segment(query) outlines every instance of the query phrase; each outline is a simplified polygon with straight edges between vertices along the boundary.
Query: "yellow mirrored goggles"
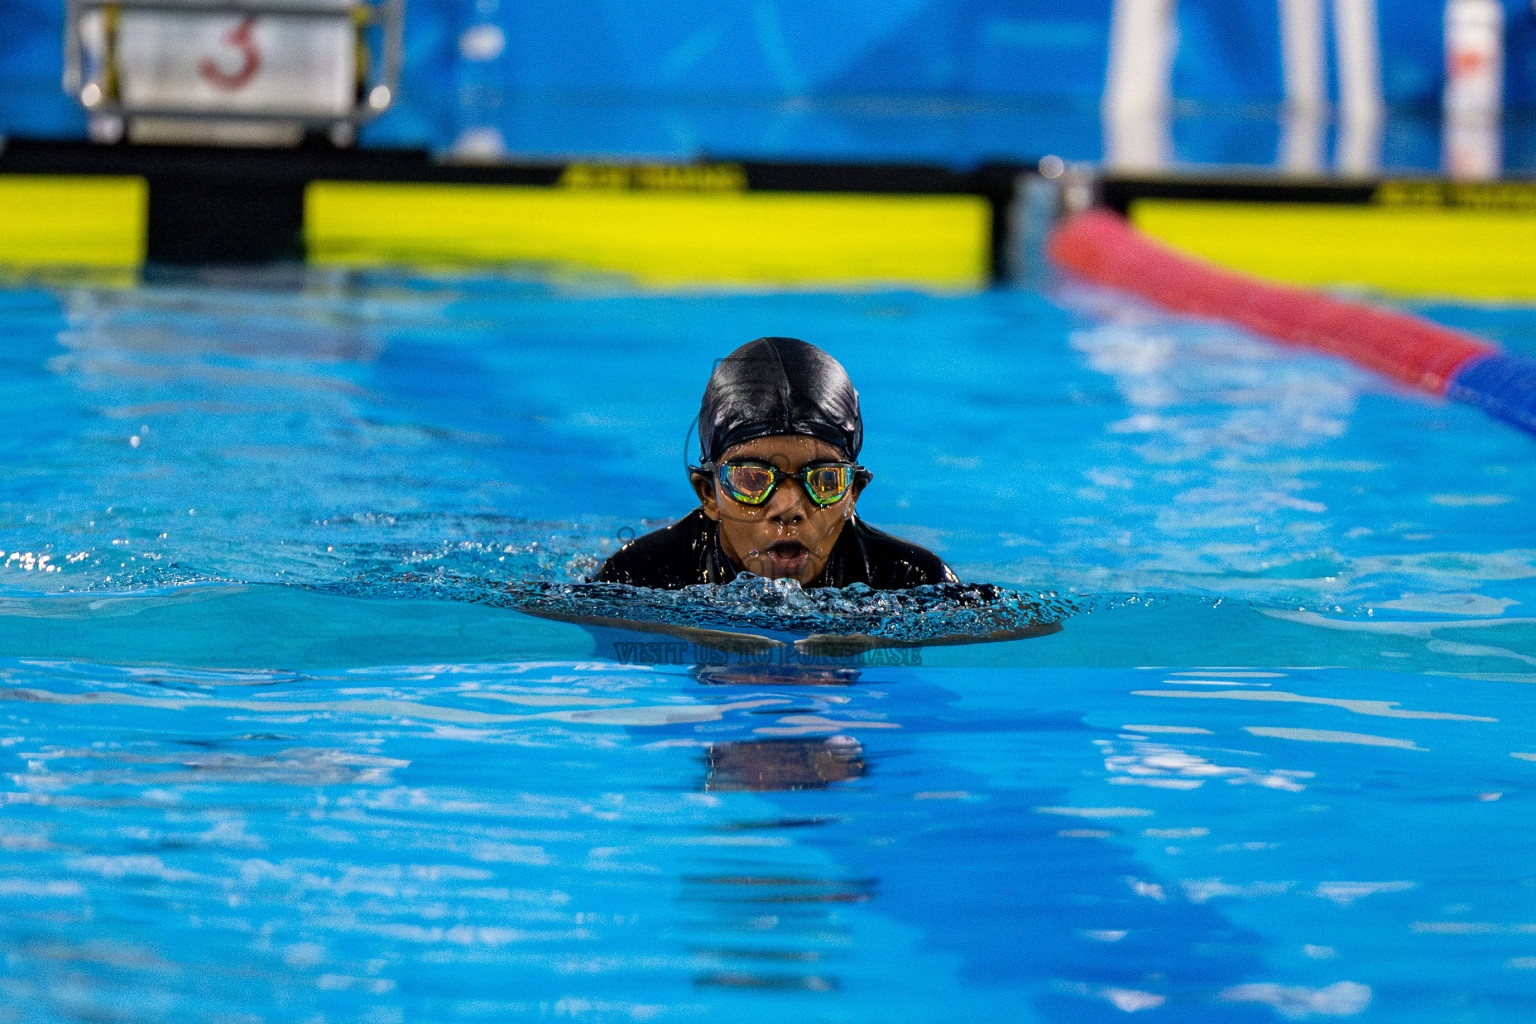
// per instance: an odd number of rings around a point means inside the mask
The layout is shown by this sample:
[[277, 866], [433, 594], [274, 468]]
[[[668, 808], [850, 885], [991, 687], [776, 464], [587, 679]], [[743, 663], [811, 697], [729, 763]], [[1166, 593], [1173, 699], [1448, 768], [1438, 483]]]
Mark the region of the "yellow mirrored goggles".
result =
[[848, 462], [825, 462], [808, 464], [797, 472], [791, 473], [764, 462], [752, 461], [731, 461], [713, 466], [713, 470], [723, 489], [736, 501], [749, 506], [760, 506], [770, 499], [780, 484], [789, 480], [799, 481], [813, 502], [821, 508], [835, 504], [845, 496], [862, 473], [867, 481], [869, 474], [863, 467]]

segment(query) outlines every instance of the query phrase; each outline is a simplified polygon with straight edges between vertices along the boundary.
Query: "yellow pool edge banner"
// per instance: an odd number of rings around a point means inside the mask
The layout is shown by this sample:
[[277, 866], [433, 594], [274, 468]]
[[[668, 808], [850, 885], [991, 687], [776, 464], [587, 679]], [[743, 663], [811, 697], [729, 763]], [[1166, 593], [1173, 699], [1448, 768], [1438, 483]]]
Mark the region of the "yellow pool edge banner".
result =
[[311, 263], [360, 266], [388, 264], [443, 266], [515, 263], [558, 266], [625, 275], [644, 284], [668, 286], [695, 284], [833, 287], [896, 285], [959, 291], [986, 287], [990, 274], [990, 206], [980, 195], [894, 195], [851, 193], [581, 189], [528, 186], [315, 181], [305, 194], [305, 240]]
[[65, 267], [116, 270], [137, 268], [145, 259], [147, 239], [148, 185], [144, 178], [131, 176], [0, 174], [0, 266], [23, 268]]
[[[908, 287], [939, 291], [971, 291], [990, 285], [994, 196], [945, 190], [896, 192], [754, 190], [742, 165], [571, 165], [546, 183], [481, 183], [435, 180], [307, 180], [291, 184], [295, 228], [301, 212], [308, 262], [331, 266], [527, 267], [543, 273], [612, 274], [649, 286], [845, 289]], [[1536, 182], [1472, 183], [1425, 179], [1288, 185], [1282, 181], [1131, 181], [1127, 187], [1149, 189], [1119, 205], [1145, 233], [1193, 256], [1285, 284], [1373, 291], [1389, 295], [1496, 301], [1536, 301]], [[142, 175], [41, 173], [0, 173], [0, 276], [79, 273], [132, 278], [147, 257], [150, 185]]]
[[[1536, 204], [1450, 201], [1434, 203], [1408, 200], [1426, 193], [1395, 181], [1379, 186], [1371, 202], [1364, 204], [1165, 199], [1141, 198], [1130, 204], [1130, 219], [1143, 232], [1184, 252], [1226, 267], [1277, 282], [1302, 286], [1360, 288], [1394, 295], [1485, 300], [1536, 300]], [[1444, 183], [1424, 183], [1454, 200]]]

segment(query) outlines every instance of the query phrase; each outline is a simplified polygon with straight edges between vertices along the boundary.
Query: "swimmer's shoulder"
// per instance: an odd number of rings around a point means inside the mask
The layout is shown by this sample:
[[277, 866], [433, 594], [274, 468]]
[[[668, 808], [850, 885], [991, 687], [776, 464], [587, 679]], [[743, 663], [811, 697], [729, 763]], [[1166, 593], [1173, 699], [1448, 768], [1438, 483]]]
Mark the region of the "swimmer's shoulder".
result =
[[675, 589], [708, 581], [708, 554], [713, 544], [713, 524], [700, 509], [696, 509], [676, 523], [640, 536], [609, 557], [591, 578], [591, 582], [618, 583], [652, 588]]
[[920, 546], [877, 529], [857, 518], [852, 525], [863, 547], [870, 578], [867, 584], [875, 589], [901, 589], [919, 586], [959, 583], [957, 575], [939, 556]]

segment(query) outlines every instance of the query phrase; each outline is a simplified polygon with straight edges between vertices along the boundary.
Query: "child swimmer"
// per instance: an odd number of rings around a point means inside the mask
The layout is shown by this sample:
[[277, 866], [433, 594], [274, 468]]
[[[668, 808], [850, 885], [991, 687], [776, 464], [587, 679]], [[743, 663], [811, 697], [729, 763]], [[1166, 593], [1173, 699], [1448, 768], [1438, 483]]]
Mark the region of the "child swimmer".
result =
[[[728, 583], [744, 572], [772, 579], [793, 579], [808, 588], [865, 585], [873, 589], [900, 589], [939, 584], [956, 604], [988, 603], [999, 595], [995, 586], [963, 584], [936, 554], [868, 526], [856, 514], [856, 502], [873, 476], [856, 462], [863, 442], [858, 396], [842, 366], [823, 350], [798, 339], [767, 337], [745, 344], [719, 363], [706, 388], [698, 420], [702, 462], [688, 473], [701, 505], [678, 522], [635, 539], [606, 560], [591, 581], [662, 589]], [[526, 608], [529, 614], [674, 636], [717, 649], [757, 657], [784, 643], [767, 637], [670, 624], [612, 619], [582, 619]], [[915, 642], [859, 633], [819, 634], [793, 642], [798, 655], [848, 657], [879, 647], [918, 646]], [[1060, 631], [1060, 623], [1049, 620], [978, 634], [932, 635], [920, 646], [966, 644], [1041, 636]]]
[[771, 579], [792, 578], [805, 587], [844, 587], [858, 582], [878, 590], [960, 582], [950, 568], [934, 553], [870, 527], [856, 514], [856, 504], [872, 475], [856, 462], [863, 442], [858, 396], [844, 368], [822, 349], [798, 339], [767, 337], [744, 344], [718, 364], [704, 393], [699, 417], [700, 465], [689, 467], [689, 477], [701, 504], [679, 522], [635, 539], [606, 560], [592, 580], [674, 590], [691, 585], [728, 583], [743, 571]]

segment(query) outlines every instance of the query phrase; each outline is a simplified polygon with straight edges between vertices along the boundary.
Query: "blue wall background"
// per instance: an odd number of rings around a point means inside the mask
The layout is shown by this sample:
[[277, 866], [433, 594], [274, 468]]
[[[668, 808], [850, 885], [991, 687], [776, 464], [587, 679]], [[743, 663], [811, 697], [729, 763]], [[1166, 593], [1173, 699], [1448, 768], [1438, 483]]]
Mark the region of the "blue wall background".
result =
[[[399, 104], [365, 132], [364, 144], [540, 155], [601, 154], [679, 158], [714, 156], [938, 160], [963, 165], [990, 158], [1033, 159], [1049, 151], [1084, 160], [1099, 156], [1100, 134], [1096, 111], [1106, 65], [1110, 0], [657, 0], [640, 5], [631, 0], [407, 0], [407, 66]], [[1195, 159], [1273, 160], [1275, 129], [1267, 123], [1281, 95], [1276, 0], [1181, 0], [1174, 91], [1190, 121], [1175, 127], [1176, 145]], [[61, 0], [0, 0], [0, 131], [16, 137], [84, 137], [85, 124], [79, 108], [59, 91]], [[1412, 164], [1439, 151], [1433, 122], [1441, 81], [1441, 0], [1380, 0], [1384, 85], [1388, 101], [1404, 120], [1388, 130], [1388, 157]], [[1507, 94], [1510, 107], [1536, 109], [1536, 15], [1529, 0], [1507, 0]]]

